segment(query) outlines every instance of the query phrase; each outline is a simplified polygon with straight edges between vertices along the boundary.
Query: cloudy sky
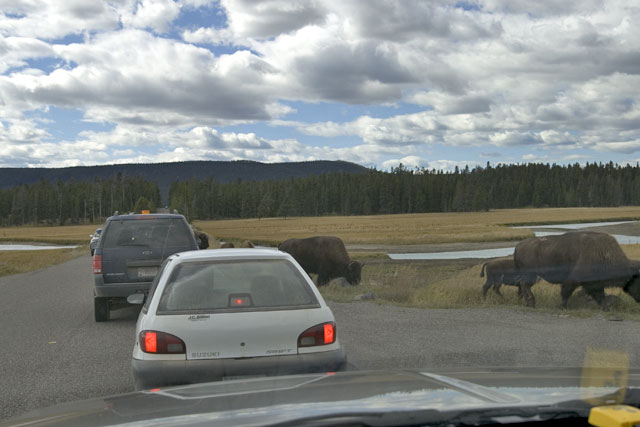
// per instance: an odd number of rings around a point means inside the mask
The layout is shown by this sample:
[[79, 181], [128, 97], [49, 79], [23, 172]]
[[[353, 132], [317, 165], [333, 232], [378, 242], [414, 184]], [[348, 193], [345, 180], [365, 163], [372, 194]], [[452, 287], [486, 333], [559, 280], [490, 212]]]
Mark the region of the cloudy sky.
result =
[[640, 8], [638, 1], [548, 0], [389, 1], [385, 0], [254, 1], [250, 0], [0, 0], [0, 167], [55, 167], [115, 163], [245, 159], [266, 162], [341, 159], [385, 170], [396, 164], [441, 169], [468, 164], [542, 162], [546, 163], [635, 162], [640, 160]]

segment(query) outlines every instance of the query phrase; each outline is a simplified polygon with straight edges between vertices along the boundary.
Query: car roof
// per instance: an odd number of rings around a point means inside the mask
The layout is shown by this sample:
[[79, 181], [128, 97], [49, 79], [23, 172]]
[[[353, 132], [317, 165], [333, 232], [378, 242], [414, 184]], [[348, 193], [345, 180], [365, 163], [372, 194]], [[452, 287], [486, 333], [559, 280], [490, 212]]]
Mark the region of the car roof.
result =
[[292, 259], [288, 253], [282, 252], [275, 248], [223, 248], [219, 249], [209, 249], [181, 252], [171, 256], [180, 262], [193, 261], [218, 260], [249, 259]]

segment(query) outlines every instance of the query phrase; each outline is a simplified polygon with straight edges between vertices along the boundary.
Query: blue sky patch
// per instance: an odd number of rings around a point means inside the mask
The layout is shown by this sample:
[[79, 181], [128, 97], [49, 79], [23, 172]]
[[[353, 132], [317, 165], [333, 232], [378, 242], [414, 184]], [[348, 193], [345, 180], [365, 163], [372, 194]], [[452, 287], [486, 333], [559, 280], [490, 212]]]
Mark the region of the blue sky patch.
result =
[[31, 111], [25, 113], [25, 117], [34, 119], [40, 123], [39, 127], [47, 131], [53, 140], [63, 140], [72, 141], [76, 139], [79, 133], [84, 131], [109, 132], [115, 128], [115, 124], [109, 123], [101, 123], [84, 121], [84, 112], [78, 109], [71, 109], [52, 106], [47, 111], [39, 110]]

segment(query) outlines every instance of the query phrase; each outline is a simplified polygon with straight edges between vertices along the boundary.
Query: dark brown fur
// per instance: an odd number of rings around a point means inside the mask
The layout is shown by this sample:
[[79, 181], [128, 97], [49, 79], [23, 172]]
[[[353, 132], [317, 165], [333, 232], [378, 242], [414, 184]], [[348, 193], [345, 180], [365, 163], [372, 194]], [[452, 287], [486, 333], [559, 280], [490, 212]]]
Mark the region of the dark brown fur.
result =
[[344, 277], [350, 284], [355, 285], [359, 283], [361, 278], [361, 264], [356, 261], [351, 261], [342, 240], [336, 237], [330, 236], [319, 236], [301, 239], [290, 239], [283, 242], [278, 246], [279, 250], [289, 253], [301, 266], [308, 274], [318, 274], [318, 278], [317, 282], [318, 286], [323, 286], [331, 280], [337, 277]]
[[535, 307], [535, 299], [531, 291], [531, 287], [539, 277], [549, 282], [561, 285], [562, 307], [566, 308], [568, 300], [575, 289], [580, 286], [605, 310], [604, 287], [620, 287], [640, 303], [640, 281], [639, 277], [640, 261], [629, 260], [613, 237], [605, 233], [581, 231], [554, 236], [529, 238], [519, 243], [515, 248], [514, 260], [521, 276], [521, 288], [527, 305]]
[[194, 235], [199, 245], [199, 249], [207, 249], [209, 246], [209, 238], [207, 234], [201, 231], [194, 229], [193, 228]]
[[[514, 286], [519, 286], [519, 275], [512, 256], [507, 258], [501, 258], [485, 262], [482, 266], [480, 277], [484, 277], [486, 270], [486, 281], [482, 289], [483, 297], [486, 297], [487, 292], [491, 287], [498, 295], [502, 295], [499, 290], [502, 284]], [[521, 295], [520, 289], [518, 289], [518, 294]]]

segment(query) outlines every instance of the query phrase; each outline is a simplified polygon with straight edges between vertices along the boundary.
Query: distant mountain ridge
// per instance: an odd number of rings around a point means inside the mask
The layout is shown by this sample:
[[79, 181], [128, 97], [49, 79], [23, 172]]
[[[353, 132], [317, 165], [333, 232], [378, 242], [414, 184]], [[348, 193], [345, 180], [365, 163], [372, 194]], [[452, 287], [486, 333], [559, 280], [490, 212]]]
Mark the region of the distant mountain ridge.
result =
[[0, 188], [8, 188], [25, 184], [33, 184], [42, 178], [50, 182], [74, 180], [79, 181], [93, 180], [97, 177], [105, 179], [120, 174], [128, 176], [138, 176], [150, 181], [157, 182], [163, 200], [167, 201], [170, 184], [174, 181], [181, 181], [193, 178], [201, 180], [212, 176], [219, 182], [231, 182], [239, 179], [246, 181], [278, 180], [296, 178], [335, 172], [360, 173], [369, 170], [361, 165], [344, 161], [313, 161], [282, 163], [264, 163], [243, 160], [241, 161], [193, 161], [162, 163], [136, 164], [123, 164], [84, 166], [60, 168], [0, 168]]

